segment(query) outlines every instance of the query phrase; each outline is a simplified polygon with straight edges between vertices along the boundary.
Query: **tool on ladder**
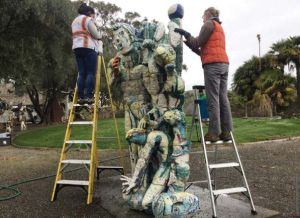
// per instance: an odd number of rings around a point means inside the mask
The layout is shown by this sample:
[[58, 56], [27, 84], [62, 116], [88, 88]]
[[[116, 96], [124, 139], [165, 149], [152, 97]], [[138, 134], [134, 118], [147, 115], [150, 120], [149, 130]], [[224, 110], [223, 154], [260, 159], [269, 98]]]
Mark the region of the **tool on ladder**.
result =
[[[216, 207], [217, 199], [220, 195], [225, 194], [241, 193], [245, 195], [249, 200], [251, 208], [251, 212], [253, 215], [257, 214], [253, 201], [246, 177], [239, 154], [232, 132], [230, 132], [231, 137], [231, 141], [222, 141], [212, 142], [204, 140], [203, 119], [202, 115], [205, 115], [204, 110], [201, 106], [203, 106], [203, 102], [201, 102], [201, 98], [198, 97], [202, 95], [201, 93], [205, 93], [205, 86], [197, 85], [193, 87], [195, 100], [194, 101], [194, 106], [192, 120], [192, 128], [190, 134], [190, 140], [191, 140], [193, 128], [196, 122], [198, 122], [201, 138], [201, 142], [203, 147], [203, 151], [205, 162], [205, 166], [207, 178], [206, 182], [207, 182], [210, 195], [211, 202], [213, 215], [212, 217], [217, 217]], [[224, 189], [216, 189], [216, 170], [225, 169], [227, 168], [233, 168], [237, 170], [242, 176], [243, 180], [243, 186]], [[236, 158], [236, 162], [217, 163], [217, 147], [221, 144], [231, 144], [234, 149], [234, 153]], [[215, 145], [214, 156], [215, 160], [211, 165], [208, 159], [208, 154], [207, 145]], [[213, 173], [214, 179], [211, 179]]]
[[[80, 187], [84, 189], [87, 193], [87, 204], [90, 204], [92, 202], [94, 179], [95, 173], [97, 173], [97, 177], [99, 180], [99, 171], [106, 169], [115, 169], [119, 171], [124, 174], [123, 167], [119, 166], [98, 166], [97, 145], [97, 136], [96, 138], [97, 129], [98, 113], [101, 71], [103, 66], [110, 100], [112, 106], [112, 110], [116, 134], [116, 141], [119, 146], [119, 152], [121, 147], [117, 123], [116, 120], [114, 107], [113, 106], [111, 94], [108, 81], [108, 76], [106, 71], [104, 59], [102, 53], [98, 57], [98, 58], [95, 87], [94, 103], [93, 105], [83, 104], [85, 105], [77, 104], [78, 95], [77, 97], [77, 86], [76, 86], [71, 109], [68, 120], [64, 141], [62, 148], [55, 181], [53, 190], [51, 200], [52, 201], [56, 200], [58, 192], [63, 188], [69, 186], [76, 187]], [[65, 169], [70, 165], [75, 165], [83, 165], [88, 173], [88, 178], [83, 180], [65, 179], [66, 175], [64, 173]], [[83, 140], [72, 139], [72, 128], [79, 125], [90, 126], [92, 127], [91, 134], [91, 138]], [[68, 152], [70, 153], [71, 148], [76, 145], [85, 145], [89, 151], [89, 155], [88, 159], [68, 159]], [[91, 107], [92, 117], [90, 121], [75, 121], [76, 107]]]

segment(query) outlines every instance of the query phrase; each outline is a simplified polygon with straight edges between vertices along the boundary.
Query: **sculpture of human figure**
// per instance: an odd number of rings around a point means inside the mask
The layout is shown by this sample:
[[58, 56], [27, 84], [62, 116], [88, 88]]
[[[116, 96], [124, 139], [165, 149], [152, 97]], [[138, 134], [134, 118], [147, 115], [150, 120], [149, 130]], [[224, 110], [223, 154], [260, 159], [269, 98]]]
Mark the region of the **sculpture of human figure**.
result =
[[[141, 42], [136, 42], [135, 31], [133, 27], [127, 24], [121, 23], [123, 24], [118, 24], [113, 27], [114, 33], [114, 40], [113, 42], [116, 47], [118, 52], [111, 64], [111, 68], [112, 76], [111, 84], [115, 86], [120, 86], [123, 93], [123, 97], [125, 102], [125, 132], [127, 132], [131, 129], [137, 127], [140, 120], [145, 114], [146, 112], [147, 103], [150, 98], [147, 93], [143, 84], [142, 77], [143, 72], [147, 70], [147, 67], [141, 64]], [[133, 143], [130, 146], [130, 155], [132, 172], [133, 172], [138, 158], [138, 151], [139, 147]]]
[[14, 120], [16, 117], [13, 111], [12, 110], [11, 108], [9, 111], [7, 126], [7, 130], [11, 133], [13, 132], [14, 122]]
[[113, 27], [114, 35], [114, 44], [118, 51], [114, 59], [110, 61], [111, 85], [121, 87], [126, 105], [125, 110], [125, 124], [126, 138], [129, 144], [131, 158], [132, 176], [121, 176], [122, 183], [123, 197], [132, 209], [151, 211], [157, 217], [185, 217], [185, 215], [192, 214], [199, 209], [199, 200], [196, 196], [183, 192], [190, 173], [189, 158], [189, 144], [185, 136], [185, 116], [182, 110], [184, 99], [184, 82], [181, 77], [182, 65], [182, 37], [173, 30], [181, 26], [181, 19], [183, 15], [183, 7], [178, 4], [170, 7], [168, 13], [170, 20], [168, 25], [169, 33], [165, 33], [164, 24], [155, 21], [149, 22], [144, 19], [141, 30], [135, 30], [132, 26], [122, 23], [117, 24]]
[[181, 4], [175, 4], [171, 6], [170, 6], [168, 10], [168, 15], [170, 20], [168, 24], [169, 34], [169, 42], [172, 47], [173, 47], [176, 53], [176, 69], [177, 73], [181, 76], [182, 69], [183, 55], [183, 43], [182, 36], [175, 32], [174, 31], [175, 28], [182, 28], [182, 24], [181, 19], [183, 18], [184, 14], [184, 10]]
[[[151, 208], [151, 204], [154, 198], [158, 195], [164, 190], [169, 177], [171, 167], [169, 150], [168, 147], [169, 143], [167, 135], [160, 131], [152, 131], [148, 134], [144, 129], [135, 128], [130, 130], [127, 134], [126, 138], [130, 143], [134, 143], [140, 146], [141, 148], [138, 159], [132, 178], [126, 176], [122, 176], [121, 180], [123, 181], [122, 187], [123, 191], [123, 197], [128, 200], [130, 199], [132, 207], [135, 209], [143, 209], [148, 210]], [[149, 170], [149, 163], [151, 158], [154, 153], [156, 153], [156, 160], [160, 162], [158, 166], [152, 166], [152, 170], [154, 170], [150, 174], [154, 174], [150, 184], [147, 183], [149, 174], [146, 171]]]
[[[149, 106], [157, 108], [162, 114], [170, 108], [182, 107], [183, 102], [184, 82], [177, 74], [176, 69], [176, 54], [172, 46], [164, 41], [165, 35], [163, 24], [149, 23], [145, 21], [142, 34], [142, 38], [138, 38], [133, 27], [127, 24], [118, 24], [114, 26], [114, 43], [119, 51], [111, 64], [112, 68], [111, 71], [116, 80], [119, 79], [121, 88], [124, 94], [124, 99], [126, 104], [125, 113], [125, 131], [127, 132], [129, 129], [138, 127], [138, 123], [146, 114]], [[132, 144], [130, 148], [132, 171], [137, 160], [138, 152], [139, 147]]]
[[[183, 117], [181, 112], [177, 110], [170, 110], [165, 113], [164, 119], [160, 125], [165, 126], [160, 129], [169, 129], [174, 132], [176, 132], [173, 137], [173, 143], [171, 143], [171, 138], [161, 130], [153, 130], [149, 134], [147, 130], [138, 128], [132, 129], [127, 133], [126, 138], [129, 143], [134, 143], [141, 146], [137, 163], [132, 177], [122, 176], [122, 182], [123, 197], [133, 209], [150, 211], [156, 214], [160, 213], [161, 207], [157, 207], [157, 203], [161, 205], [161, 201], [165, 201], [165, 198], [178, 199], [170, 207], [177, 205], [182, 205], [176, 208], [184, 214], [192, 213], [199, 209], [199, 202], [197, 197], [193, 195], [184, 192], [185, 184], [188, 179], [190, 170], [189, 165], [189, 150], [188, 143], [182, 138], [184, 125]], [[191, 209], [190, 211], [184, 211], [184, 201], [193, 202], [189, 205]], [[167, 191], [168, 195], [164, 195]], [[158, 197], [162, 194], [161, 198]]]
[[22, 106], [20, 110], [19, 120], [20, 124], [20, 128], [22, 132], [23, 131], [27, 129], [26, 120], [26, 113], [25, 115], [26, 111], [26, 106]]

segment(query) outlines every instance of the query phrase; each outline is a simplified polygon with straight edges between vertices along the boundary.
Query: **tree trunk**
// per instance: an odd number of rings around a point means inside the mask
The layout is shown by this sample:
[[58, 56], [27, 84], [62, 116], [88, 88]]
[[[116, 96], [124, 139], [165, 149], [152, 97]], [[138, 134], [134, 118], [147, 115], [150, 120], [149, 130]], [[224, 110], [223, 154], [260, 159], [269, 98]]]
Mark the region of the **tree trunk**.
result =
[[248, 118], [248, 103], [246, 101], [245, 106], [245, 118]]
[[38, 115], [41, 119], [40, 123], [42, 123], [44, 119], [44, 115], [42, 110], [40, 106], [39, 98], [39, 94], [38, 91], [34, 85], [30, 86], [27, 86], [26, 89], [32, 103], [34, 107], [34, 108]]
[[47, 90], [47, 92], [46, 97], [43, 108], [44, 120], [45, 123], [48, 124], [51, 122], [52, 122], [51, 117], [51, 112], [54, 100], [55, 98], [56, 100], [56, 94], [54, 90], [52, 89], [51, 89]]
[[270, 118], [273, 118], [273, 108], [271, 104], [270, 111]]
[[47, 90], [46, 96], [44, 101], [43, 103], [43, 107], [41, 108], [39, 100], [39, 94], [37, 88], [34, 86], [36, 85], [26, 86], [27, 92], [28, 94], [34, 107], [38, 115], [41, 119], [40, 123], [45, 123], [47, 124], [51, 122], [51, 107], [53, 106], [53, 102], [55, 98], [56, 94], [52, 89]]

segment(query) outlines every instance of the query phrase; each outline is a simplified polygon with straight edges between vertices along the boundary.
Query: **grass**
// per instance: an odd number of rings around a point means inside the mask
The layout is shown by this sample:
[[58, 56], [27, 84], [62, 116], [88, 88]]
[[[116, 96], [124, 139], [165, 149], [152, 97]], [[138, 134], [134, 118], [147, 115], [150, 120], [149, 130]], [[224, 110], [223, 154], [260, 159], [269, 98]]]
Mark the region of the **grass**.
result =
[[[233, 123], [233, 131], [235, 139], [238, 144], [241, 143], [253, 142], [276, 139], [300, 136], [300, 119], [267, 119], [269, 118], [262, 119], [251, 119], [253, 118], [246, 119], [238, 118], [234, 118]], [[196, 141], [197, 137], [194, 130], [192, 138]], [[187, 123], [191, 123], [191, 117], [187, 117]], [[207, 129], [205, 127], [205, 132]]]
[[[258, 141], [300, 136], [300, 119], [282, 119], [278, 120], [260, 119], [248, 119], [234, 118], [234, 134], [237, 143], [253, 142]], [[43, 147], [61, 147], [63, 143], [66, 128], [65, 124], [39, 128], [38, 128], [19, 133], [13, 140], [14, 143], [20, 146]], [[98, 147], [104, 149], [116, 149], [118, 146], [115, 139], [102, 139], [98, 137], [116, 137], [113, 119], [104, 119], [99, 121], [98, 120], [97, 143]], [[74, 126], [72, 129], [71, 139], [90, 139], [91, 131], [91, 127], [83, 126]], [[122, 148], [127, 148], [127, 143], [125, 139], [124, 124], [124, 118], [118, 118], [117, 121], [119, 129], [120, 139]], [[187, 122], [189, 128], [192, 118], [187, 116]], [[193, 132], [192, 141], [197, 138], [195, 129]], [[189, 137], [190, 128], [187, 129], [187, 137]]]
[[[51, 147], [49, 148], [61, 147], [63, 143], [66, 129], [66, 124], [60, 124], [58, 125], [38, 128], [26, 131], [27, 132], [21, 132], [14, 138], [13, 143], [20, 146], [41, 147]], [[113, 119], [104, 119], [98, 121], [97, 142], [97, 146], [102, 149], [106, 149], [113, 148], [113, 149], [118, 148], [118, 146], [115, 139], [104, 139], [100, 137], [116, 137], [115, 129]], [[80, 125], [78, 126], [73, 126], [70, 138], [76, 140], [91, 140], [92, 126], [86, 126]], [[124, 149], [126, 147], [127, 143], [125, 139], [124, 120], [123, 118], [118, 118], [117, 121], [120, 137], [121, 145]]]

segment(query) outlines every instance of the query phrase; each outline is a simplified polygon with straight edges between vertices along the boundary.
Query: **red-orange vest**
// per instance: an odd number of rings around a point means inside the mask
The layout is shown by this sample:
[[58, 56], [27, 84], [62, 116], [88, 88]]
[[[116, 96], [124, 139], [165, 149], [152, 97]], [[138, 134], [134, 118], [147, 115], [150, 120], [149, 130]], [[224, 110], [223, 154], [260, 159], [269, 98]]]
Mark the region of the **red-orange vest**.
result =
[[211, 35], [208, 40], [201, 49], [201, 59], [203, 66], [204, 64], [213, 63], [229, 63], [228, 57], [226, 53], [225, 39], [225, 35], [222, 27], [218, 22], [214, 21], [213, 21], [215, 29]]

